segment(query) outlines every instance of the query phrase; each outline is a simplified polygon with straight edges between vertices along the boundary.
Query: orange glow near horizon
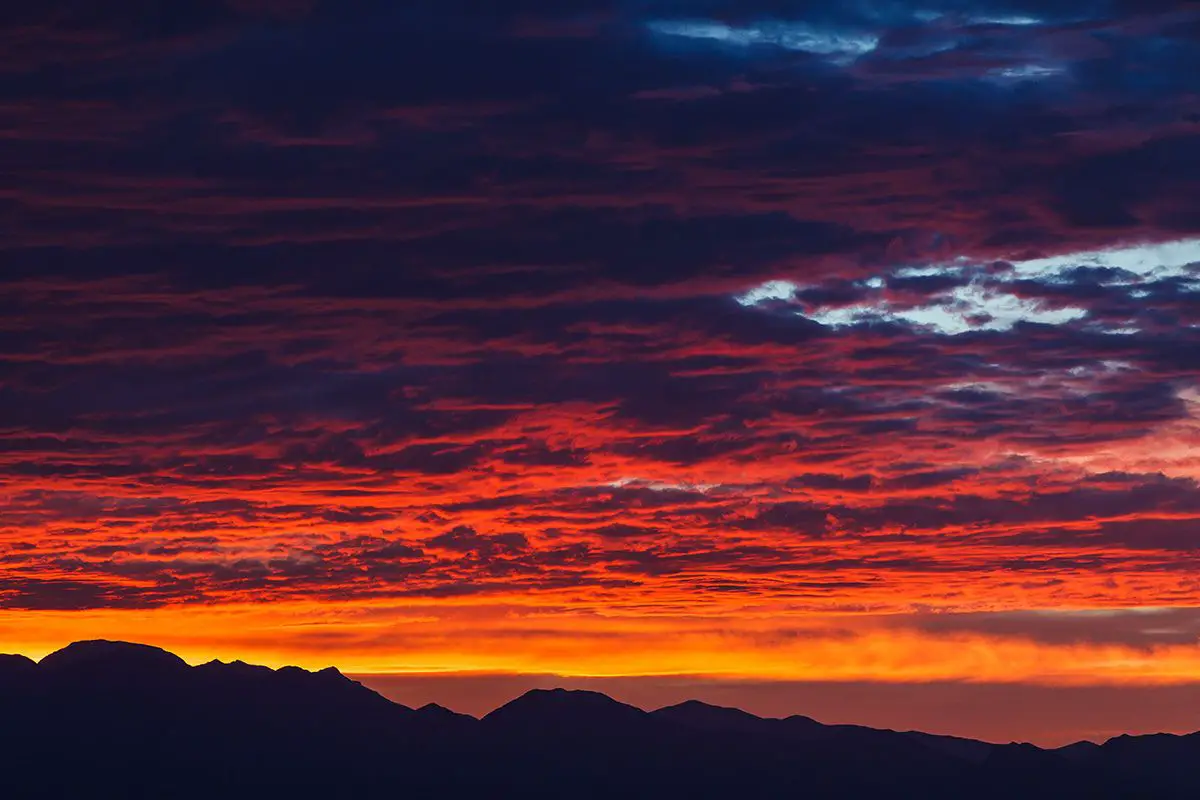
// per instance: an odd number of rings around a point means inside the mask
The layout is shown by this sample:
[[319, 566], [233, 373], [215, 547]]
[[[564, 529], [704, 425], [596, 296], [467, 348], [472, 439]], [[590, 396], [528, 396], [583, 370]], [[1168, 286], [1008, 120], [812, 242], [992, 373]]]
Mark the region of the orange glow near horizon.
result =
[[[170, 490], [128, 489], [101, 481], [60, 481], [11, 494], [8, 561], [24, 570], [31, 587], [68, 587], [55, 602], [94, 607], [0, 609], [0, 644], [35, 658], [80, 638], [128, 639], [166, 647], [194, 664], [214, 658], [372, 674], [430, 673], [549, 674], [568, 676], [713, 676], [754, 681], [1021, 682], [1050, 685], [1162, 685], [1200, 680], [1200, 656], [1185, 635], [1200, 623], [1200, 586], [1176, 540], [1200, 518], [1187, 477], [1158, 476], [1133, 487], [1111, 460], [1148, 470], [1153, 458], [1178, 468], [1181, 451], [1157, 446], [1164, 432], [1153, 432], [1142, 447], [1043, 450], [1018, 457], [994, 444], [925, 442], [940, 467], [907, 479], [898, 465], [856, 475], [852, 462], [811, 475], [813, 486], [796, 486], [789, 477], [804, 469], [791, 451], [768, 452], [748, 463], [715, 462], [685, 470], [598, 454], [583, 464], [514, 470], [501, 460], [473, 468], [470, 481], [382, 481], [373, 473], [300, 476], [297, 480]], [[526, 414], [509, 423], [511, 437], [568, 421], [551, 414]], [[906, 452], [880, 448], [857, 455], [862, 464], [901, 465]], [[107, 525], [80, 536], [89, 515], [102, 515]]]
[[612, 618], [564, 613], [516, 613], [517, 609], [463, 607], [460, 614], [372, 607], [325, 609], [302, 604], [161, 609], [149, 614], [114, 610], [84, 615], [59, 612], [0, 613], [0, 637], [7, 649], [37, 659], [75, 639], [117, 638], [162, 646], [196, 665], [212, 659], [320, 669], [331, 665], [351, 674], [545, 674], [569, 677], [689, 676], [757, 681], [1022, 682], [1044, 685], [1164, 685], [1196, 682], [1200, 677], [1200, 654], [1193, 645], [1145, 647], [1095, 643], [1052, 644], [1021, 637], [972, 632], [936, 633], [910, 628], [906, 617], [802, 614], [797, 616]]

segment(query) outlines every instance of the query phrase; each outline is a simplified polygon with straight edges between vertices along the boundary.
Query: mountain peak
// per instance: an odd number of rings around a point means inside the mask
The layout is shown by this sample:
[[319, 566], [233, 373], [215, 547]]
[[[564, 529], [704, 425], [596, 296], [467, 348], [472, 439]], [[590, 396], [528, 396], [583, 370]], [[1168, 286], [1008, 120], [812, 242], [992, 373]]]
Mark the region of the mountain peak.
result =
[[712, 705], [696, 700], [689, 700], [678, 704], [661, 708], [653, 712], [653, 716], [690, 727], [708, 730], [748, 730], [760, 728], [764, 722], [763, 718], [739, 709]]
[[620, 702], [604, 694], [591, 691], [556, 688], [531, 690], [488, 714], [483, 719], [489, 723], [519, 726], [535, 726], [547, 728], [593, 728], [645, 720], [649, 715], [640, 709]]
[[56, 671], [82, 669], [94, 674], [135, 672], [140, 674], [173, 671], [188, 667], [182, 658], [160, 648], [143, 644], [105, 640], [88, 640], [75, 642], [44, 657], [39, 663], [39, 669]]
[[359, 683], [347, 677], [336, 668], [330, 667], [312, 671], [296, 666], [286, 666], [274, 671], [274, 675], [287, 680], [300, 682], [305, 685], [338, 688], [351, 685], [361, 687]]
[[422, 721], [432, 732], [451, 733], [460, 732], [472, 729], [479, 724], [479, 720], [472, 716], [459, 713], [438, 704], [431, 702], [422, 706], [415, 711], [416, 718]]
[[0, 654], [0, 665], [12, 668], [17, 668], [36, 667], [36, 662], [26, 656], [18, 654]]
[[33, 660], [21, 655], [0, 654], [0, 680], [13, 677], [22, 677], [33, 673], [36, 668], [36, 664]]

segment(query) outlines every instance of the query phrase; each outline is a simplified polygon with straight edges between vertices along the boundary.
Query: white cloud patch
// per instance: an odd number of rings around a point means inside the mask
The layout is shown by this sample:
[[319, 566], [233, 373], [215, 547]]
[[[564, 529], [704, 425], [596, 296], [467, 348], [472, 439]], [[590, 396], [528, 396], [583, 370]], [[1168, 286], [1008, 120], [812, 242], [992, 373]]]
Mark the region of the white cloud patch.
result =
[[836, 327], [874, 320], [900, 322], [950, 335], [979, 330], [1007, 330], [1022, 322], [1058, 325], [1087, 317], [1087, 311], [1077, 308], [1045, 308], [1037, 301], [1018, 297], [1012, 294], [987, 288], [977, 283], [972, 283], [933, 298], [929, 304], [907, 307], [894, 304], [882, 297], [859, 304], [837, 308], [812, 310], [805, 315], [819, 323]]
[[[1110, 274], [1102, 276], [1104, 284], [1126, 287], [1132, 297], [1148, 297], [1151, 292], [1140, 285], [1165, 280], [1181, 280], [1190, 290], [1200, 291], [1200, 238], [1156, 244], [1140, 244], [1012, 262], [1011, 271], [994, 273], [962, 257], [940, 264], [903, 267], [889, 273], [891, 279], [912, 279], [962, 275], [968, 278], [964, 284], [930, 294], [924, 301], [915, 303], [888, 290], [888, 278], [874, 275], [859, 282], [864, 291], [861, 301], [847, 305], [798, 304], [796, 313], [826, 326], [839, 327], [875, 321], [897, 322], [949, 336], [974, 331], [1004, 331], [1024, 322], [1058, 326], [1087, 319], [1087, 309], [1069, 305], [1051, 305], [1039, 299], [1021, 296], [1011, 285], [1020, 280], [1067, 284], [1078, 279], [1075, 273], [1080, 268], [1108, 269]], [[770, 280], [734, 298], [743, 306], [756, 307], [774, 302], [802, 299], [805, 287], [786, 280]], [[1139, 333], [1138, 328], [1127, 324], [1114, 324], [1105, 328], [1105, 333], [1129, 335]]]
[[969, 25], [1030, 26], [1045, 24], [1045, 20], [1027, 15], [1018, 14], [1002, 15], [970, 15], [965, 17], [939, 10], [927, 9], [912, 11], [912, 17], [918, 21], [928, 23], [940, 22], [948, 20], [953, 23]]
[[820, 28], [803, 23], [768, 21], [751, 25], [735, 26], [708, 20], [677, 20], [673, 21], [657, 21], [649, 24], [650, 29], [664, 35], [713, 41], [740, 47], [763, 45], [833, 57], [837, 61], [852, 60], [878, 48], [879, 37], [872, 33], [860, 31], [842, 31]]
[[1124, 270], [1146, 280], [1158, 280], [1170, 278], [1200, 276], [1186, 268], [1200, 264], [1200, 238], [1153, 244], [1134, 244], [1103, 250], [1080, 252], [1057, 256], [1013, 262], [1016, 274], [1028, 278], [1043, 278], [1055, 276], [1076, 267], [1106, 267]]
[[625, 488], [630, 487], [647, 489], [652, 491], [667, 492], [678, 492], [707, 493], [722, 488], [723, 484], [694, 483], [685, 481], [673, 482], [646, 479], [635, 477], [623, 477], [602, 485], [608, 488]]
[[968, 18], [968, 24], [977, 25], [1020, 26], [1032, 26], [1044, 24], [1044, 20], [1030, 16], [1022, 15], [1001, 15], [999, 16], [973, 16]]
[[992, 70], [987, 73], [992, 79], [1007, 82], [1034, 81], [1047, 79], [1062, 75], [1066, 72], [1062, 67], [1030, 64], [1007, 67]]
[[773, 280], [765, 283], [735, 298], [738, 303], [744, 306], [755, 306], [768, 301], [787, 301], [792, 299], [798, 287], [795, 283], [783, 280]]

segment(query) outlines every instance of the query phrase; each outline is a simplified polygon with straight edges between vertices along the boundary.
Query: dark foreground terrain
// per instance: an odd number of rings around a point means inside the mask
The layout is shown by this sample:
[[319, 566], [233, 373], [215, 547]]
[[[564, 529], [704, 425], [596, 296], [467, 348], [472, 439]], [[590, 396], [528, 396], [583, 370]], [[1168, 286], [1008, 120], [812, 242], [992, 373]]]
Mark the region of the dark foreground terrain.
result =
[[36, 663], [20, 656], [0, 656], [0, 796], [15, 798], [442, 798], [896, 798], [1029, 798], [1200, 798], [1200, 735], [1120, 737], [1101, 745], [1080, 744], [1056, 750], [847, 726], [825, 726], [805, 717], [762, 719], [740, 711], [691, 702], [648, 713], [592, 692], [532, 691], [479, 720], [430, 705], [416, 710], [393, 703], [332, 669], [315, 672], [215, 662], [192, 667], [168, 652], [141, 645], [98, 641], [76, 643]]

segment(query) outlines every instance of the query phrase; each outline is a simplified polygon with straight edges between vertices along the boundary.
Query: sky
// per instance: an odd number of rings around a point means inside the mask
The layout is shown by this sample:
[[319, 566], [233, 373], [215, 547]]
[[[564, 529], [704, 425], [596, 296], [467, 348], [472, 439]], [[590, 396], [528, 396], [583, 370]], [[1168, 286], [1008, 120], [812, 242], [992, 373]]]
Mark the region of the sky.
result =
[[115, 4], [46, 0], [0, 13], [0, 649], [38, 657], [79, 638], [122, 638], [164, 646], [187, 658], [340, 667], [395, 697], [482, 712], [533, 684], [597, 685], [648, 707], [694, 696], [752, 710], [1053, 744], [1132, 731], [1200, 729], [1200, 4], [1159, 0], [509, 0], [152, 0]]

